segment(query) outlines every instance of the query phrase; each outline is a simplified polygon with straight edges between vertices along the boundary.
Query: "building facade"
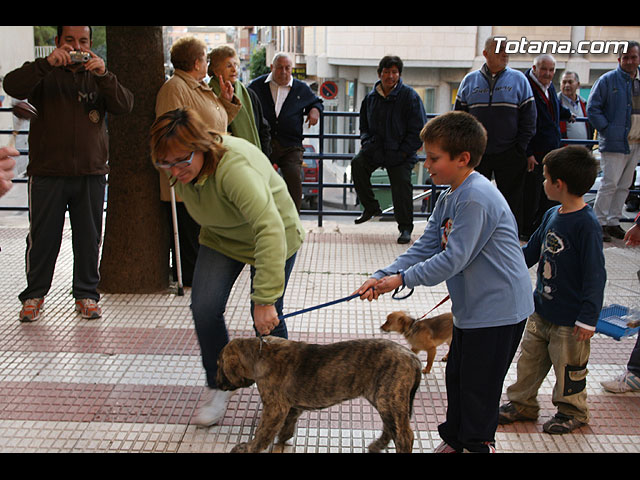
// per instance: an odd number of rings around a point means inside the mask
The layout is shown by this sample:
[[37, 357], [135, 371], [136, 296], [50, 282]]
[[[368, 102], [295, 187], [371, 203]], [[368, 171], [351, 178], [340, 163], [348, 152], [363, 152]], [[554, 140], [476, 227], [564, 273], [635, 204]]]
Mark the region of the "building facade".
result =
[[[376, 70], [379, 60], [386, 54], [398, 55], [404, 61], [403, 81], [414, 88], [422, 98], [428, 113], [440, 113], [451, 109], [461, 80], [469, 72], [479, 68], [485, 63], [482, 53], [485, 40], [492, 35], [504, 37], [510, 48], [510, 67], [523, 71], [530, 68], [536, 55], [544, 52], [553, 54], [556, 60], [556, 73], [554, 82], [558, 88], [563, 71], [572, 70], [579, 74], [581, 82], [581, 96], [586, 99], [593, 84], [599, 76], [617, 66], [616, 41], [640, 40], [640, 26], [303, 26], [254, 26], [252, 30], [256, 45], [266, 47], [267, 63], [277, 51], [291, 52], [296, 71], [304, 74], [305, 79], [314, 89], [329, 81], [338, 86], [336, 98], [325, 99], [326, 109], [340, 111], [358, 111], [363, 98], [378, 79]], [[337, 121], [337, 133], [351, 133], [358, 131], [350, 120]], [[338, 149], [349, 152], [358, 147], [352, 144]], [[580, 46], [580, 51], [570, 52]]]
[[[567, 68], [580, 74], [583, 91], [582, 95], [586, 97], [593, 83], [601, 74], [617, 66], [617, 57], [613, 47], [614, 41], [640, 40], [640, 26], [315, 26], [293, 27], [270, 26], [266, 27], [253, 27], [259, 44], [267, 47], [267, 60], [278, 50], [292, 53], [297, 67], [304, 70], [308, 81], [319, 83], [330, 80], [338, 84], [342, 93], [338, 98], [339, 107], [357, 106], [377, 79], [376, 69], [378, 62], [385, 54], [399, 55], [405, 63], [404, 80], [418, 91], [424, 99], [427, 111], [433, 113], [445, 111], [451, 108], [457, 87], [466, 73], [480, 67], [485, 62], [482, 53], [485, 39], [492, 35], [502, 36], [513, 46], [517, 43], [528, 49], [526, 53], [510, 53], [510, 66], [523, 71], [530, 67], [538, 51], [537, 44], [557, 59], [556, 82]], [[583, 45], [586, 53], [566, 53], [568, 44], [574, 46]], [[610, 44], [609, 52], [600, 52], [600, 45]]]

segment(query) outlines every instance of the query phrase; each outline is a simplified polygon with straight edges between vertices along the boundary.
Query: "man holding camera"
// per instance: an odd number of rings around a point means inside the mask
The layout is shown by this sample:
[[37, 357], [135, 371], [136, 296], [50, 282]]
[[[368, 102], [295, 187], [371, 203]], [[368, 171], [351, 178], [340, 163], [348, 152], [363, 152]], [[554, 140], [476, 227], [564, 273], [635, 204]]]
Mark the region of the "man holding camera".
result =
[[45, 296], [49, 291], [60, 246], [67, 208], [71, 224], [74, 259], [73, 290], [76, 309], [87, 320], [101, 317], [97, 287], [99, 280], [99, 253], [101, 242], [108, 155], [106, 115], [129, 113], [133, 106], [133, 94], [120, 84], [114, 74], [107, 70], [103, 60], [91, 51], [92, 31], [90, 26], [59, 26], [55, 40], [56, 48], [48, 57], [29, 62], [5, 76], [3, 87], [7, 93], [17, 99], [26, 99], [37, 109], [37, 116], [31, 120], [29, 138], [29, 163], [27, 167], [29, 202], [30, 229], [27, 239], [26, 262], [27, 288], [18, 296], [24, 305], [20, 313], [20, 321], [31, 322], [40, 318]]

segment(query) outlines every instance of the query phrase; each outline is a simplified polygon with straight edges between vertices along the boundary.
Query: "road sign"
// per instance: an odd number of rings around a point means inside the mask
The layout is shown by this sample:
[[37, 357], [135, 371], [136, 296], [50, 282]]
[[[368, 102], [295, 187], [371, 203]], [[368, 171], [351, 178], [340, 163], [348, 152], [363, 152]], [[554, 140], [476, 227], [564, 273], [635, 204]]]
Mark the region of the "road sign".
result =
[[321, 96], [327, 100], [331, 100], [336, 98], [338, 91], [338, 87], [336, 83], [332, 81], [325, 81], [321, 86], [319, 91]]

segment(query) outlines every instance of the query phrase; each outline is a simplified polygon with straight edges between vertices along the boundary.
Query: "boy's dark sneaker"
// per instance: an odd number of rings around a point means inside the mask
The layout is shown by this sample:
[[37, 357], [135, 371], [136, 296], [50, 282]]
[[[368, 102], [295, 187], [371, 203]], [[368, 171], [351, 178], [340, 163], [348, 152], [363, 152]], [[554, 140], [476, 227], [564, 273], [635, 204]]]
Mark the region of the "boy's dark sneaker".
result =
[[512, 423], [516, 421], [535, 421], [535, 418], [528, 417], [520, 413], [514, 405], [510, 402], [503, 405], [499, 407], [499, 424], [503, 425]]
[[543, 431], [550, 434], [566, 434], [587, 424], [574, 418], [557, 412], [554, 416], [543, 425]]

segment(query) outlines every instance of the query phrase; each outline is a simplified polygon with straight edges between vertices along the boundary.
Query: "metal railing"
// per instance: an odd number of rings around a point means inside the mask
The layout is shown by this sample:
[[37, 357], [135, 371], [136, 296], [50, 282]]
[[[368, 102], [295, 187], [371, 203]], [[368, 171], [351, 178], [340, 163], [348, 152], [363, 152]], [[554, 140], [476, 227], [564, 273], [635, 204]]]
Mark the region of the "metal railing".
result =
[[[315, 153], [309, 152], [304, 152], [304, 158], [313, 158], [318, 160], [319, 169], [318, 182], [303, 182], [303, 186], [318, 188], [318, 208], [310, 210], [300, 210], [304, 214], [316, 214], [318, 218], [318, 226], [322, 226], [323, 216], [356, 216], [362, 213], [358, 210], [334, 210], [328, 211], [323, 208], [323, 193], [325, 188], [338, 188], [349, 189], [354, 188], [353, 183], [323, 183], [323, 160], [351, 160], [356, 153], [341, 154], [324, 152], [324, 140], [339, 139], [350, 139], [359, 140], [360, 134], [327, 134], [324, 130], [324, 117], [359, 117], [359, 112], [336, 112], [326, 111], [321, 114], [319, 122], [319, 134], [307, 134], [304, 138], [317, 138], [319, 142], [319, 151]], [[446, 190], [449, 186], [430, 184], [413, 184], [413, 190], [423, 190], [423, 193], [414, 196], [414, 201], [428, 196], [428, 208], [423, 212], [414, 212], [414, 217], [429, 217], [432, 211], [438, 191]], [[584, 140], [562, 139], [562, 143], [566, 145], [573, 144], [581, 144], [592, 147], [599, 144], [597, 140]], [[390, 188], [390, 184], [372, 184], [373, 189]], [[392, 216], [392, 208], [383, 211], [383, 216]], [[587, 122], [587, 117], [578, 117], [575, 121]], [[424, 155], [418, 155], [419, 165], [425, 160]], [[439, 114], [427, 114], [427, 119], [435, 117]], [[633, 220], [626, 218], [621, 218], [621, 222], [629, 222]], [[629, 190], [633, 193], [640, 194], [640, 190]], [[598, 190], [590, 190], [589, 193], [596, 194]], [[424, 168], [421, 164], [418, 168]]]
[[42, 58], [46, 57], [54, 50], [55, 50], [56, 46], [35, 46], [34, 50], [35, 56], [35, 58]]
[[[301, 210], [301, 214], [316, 214], [318, 219], [318, 226], [322, 226], [324, 216], [357, 216], [363, 212], [357, 210], [324, 210], [323, 194], [326, 188], [350, 189], [354, 188], [353, 183], [324, 183], [323, 162], [327, 160], [351, 160], [356, 153], [328, 153], [324, 151], [324, 140], [346, 139], [359, 140], [361, 135], [353, 133], [347, 134], [325, 133], [324, 118], [339, 117], [348, 117], [359, 118], [359, 112], [326, 111], [320, 114], [319, 125], [319, 134], [306, 134], [304, 138], [317, 138], [319, 142], [319, 151], [314, 153], [310, 152], [304, 152], [304, 158], [313, 158], [318, 160], [318, 182], [303, 182], [303, 186], [318, 188], [318, 196], [317, 209]], [[414, 200], [424, 197], [429, 197], [429, 204], [426, 212], [414, 212], [414, 217], [428, 217], [432, 210], [437, 190], [443, 190], [448, 187], [430, 184], [413, 184], [413, 190], [421, 190], [425, 193], [414, 196]], [[389, 183], [372, 184], [373, 189], [382, 189], [391, 188]], [[383, 211], [382, 217], [393, 216], [391, 208]], [[419, 164], [424, 161], [424, 156], [418, 155]], [[427, 114], [427, 118], [433, 118], [438, 114]]]
[[[318, 189], [318, 200], [316, 209], [302, 209], [300, 214], [317, 215], [318, 225], [322, 227], [324, 216], [357, 216], [361, 214], [360, 210], [351, 210], [347, 208], [346, 201], [343, 209], [331, 210], [324, 209], [323, 200], [325, 189], [343, 189], [343, 193], [354, 188], [353, 183], [324, 183], [323, 161], [343, 160], [350, 161], [356, 153], [337, 153], [325, 151], [325, 141], [342, 139], [358, 141], [361, 135], [354, 133], [325, 133], [325, 118], [337, 117], [356, 118], [360, 116], [358, 112], [326, 111], [320, 114], [318, 134], [306, 134], [305, 138], [313, 138], [318, 139], [319, 148], [318, 152], [305, 152], [303, 158], [317, 159], [318, 169], [318, 182], [302, 182], [302, 186]], [[413, 184], [413, 191], [421, 190], [420, 194], [414, 195], [414, 201], [422, 199], [427, 201], [426, 210], [419, 212], [414, 212], [414, 218], [428, 218], [433, 210], [438, 191], [446, 190], [448, 186], [434, 184], [430, 182], [426, 184]], [[599, 144], [597, 140], [579, 140], [563, 139], [563, 144], [582, 144], [591, 146]], [[28, 210], [28, 206], [0, 206], [0, 210]], [[390, 183], [372, 184], [373, 189], [390, 189]], [[392, 217], [393, 206], [383, 211], [382, 217]], [[27, 178], [14, 178], [13, 183], [27, 183]], [[423, 168], [424, 155], [418, 155], [419, 168]], [[13, 130], [0, 130], [0, 135], [11, 135]], [[9, 107], [0, 107], [0, 112], [13, 110]], [[20, 130], [19, 135], [28, 135], [28, 130]], [[29, 151], [18, 149], [22, 155], [26, 155]], [[428, 119], [435, 117], [439, 114], [427, 114]], [[586, 118], [576, 118], [576, 121], [586, 122]], [[625, 223], [633, 220], [626, 218], [620, 218]], [[640, 194], [640, 190], [630, 190], [630, 192]], [[598, 190], [592, 190], [588, 193], [596, 194]]]
[[[28, 206], [24, 205], [25, 206], [0, 206], [0, 211], [28, 211]], [[3, 138], [7, 135], [11, 136], [16, 132], [13, 130], [0, 130], [0, 138]], [[27, 183], [28, 179], [26, 178], [16, 177], [12, 179], [12, 183]], [[0, 107], [0, 112], [12, 112], [13, 109], [10, 107]], [[18, 130], [16, 134], [26, 136], [30, 132], [27, 130]], [[18, 152], [22, 155], [28, 155], [28, 150], [17, 148]], [[0, 144], [0, 146], [4, 146], [8, 143], [5, 141]]]

